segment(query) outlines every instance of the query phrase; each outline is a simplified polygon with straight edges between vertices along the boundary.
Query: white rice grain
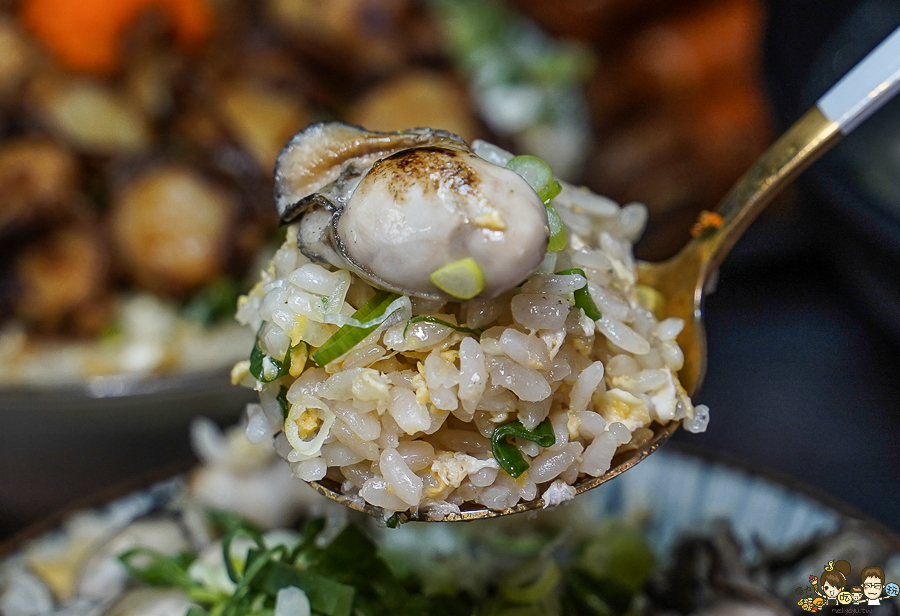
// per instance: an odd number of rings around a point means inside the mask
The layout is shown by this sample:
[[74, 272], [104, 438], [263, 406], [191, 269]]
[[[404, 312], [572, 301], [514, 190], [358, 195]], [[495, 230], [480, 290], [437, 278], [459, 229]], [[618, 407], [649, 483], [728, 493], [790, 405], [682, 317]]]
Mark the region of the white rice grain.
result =
[[429, 388], [450, 387], [459, 384], [459, 372], [452, 363], [442, 356], [436, 348], [430, 352], [426, 358], [424, 364], [424, 375]]
[[582, 411], [587, 408], [593, 394], [603, 382], [604, 374], [604, 364], [600, 361], [595, 361], [579, 374], [570, 396], [570, 409], [576, 411]]
[[379, 456], [379, 448], [375, 442], [363, 440], [340, 419], [336, 418], [332, 426], [331, 432], [337, 439], [363, 458], [369, 460], [378, 460]]
[[536, 483], [543, 483], [551, 480], [555, 478], [573, 464], [578, 456], [584, 449], [583, 444], [576, 442], [572, 442], [567, 444], [558, 451], [547, 451], [542, 454], [533, 460], [529, 471], [529, 477]]
[[373, 441], [377, 440], [381, 433], [381, 424], [378, 418], [372, 413], [358, 411], [351, 403], [345, 402], [335, 402], [329, 406], [338, 418], [343, 420], [350, 429], [361, 439], [365, 441]]
[[648, 211], [645, 205], [634, 202], [624, 205], [619, 213], [617, 218], [618, 232], [629, 241], [634, 243], [642, 236], [648, 220]]
[[526, 429], [532, 430], [548, 416], [553, 399], [549, 397], [544, 400], [536, 402], [521, 401], [519, 405], [517, 417]]
[[448, 451], [465, 453], [477, 457], [488, 455], [491, 449], [491, 444], [489, 440], [475, 431], [444, 428], [434, 435], [441, 447]]
[[363, 460], [364, 458], [344, 444], [339, 441], [323, 445], [321, 452], [322, 457], [329, 467], [342, 467], [355, 464]]
[[500, 356], [488, 358], [486, 362], [492, 382], [508, 389], [520, 399], [533, 402], [546, 399], [553, 392], [544, 376], [536, 370], [523, 366], [509, 358]]
[[603, 475], [610, 467], [610, 463], [618, 445], [615, 435], [609, 432], [605, 432], [590, 443], [584, 451], [582, 455], [582, 461], [580, 467], [581, 472], [595, 477]]
[[298, 478], [304, 481], [317, 481], [324, 478], [327, 472], [327, 463], [320, 457], [291, 464], [292, 471]]
[[460, 343], [459, 348], [460, 363], [458, 396], [466, 412], [471, 415], [475, 410], [486, 387], [488, 378], [485, 362], [485, 357], [478, 342], [469, 337], [465, 337]]
[[342, 369], [350, 369], [360, 367], [367, 367], [383, 358], [387, 355], [387, 350], [379, 344], [367, 344], [356, 347], [347, 353], [343, 358], [342, 365]]
[[384, 478], [379, 476], [375, 476], [364, 483], [360, 490], [360, 495], [366, 502], [389, 511], [400, 511], [408, 509], [409, 505], [403, 500], [389, 490], [388, 484]]
[[577, 413], [578, 427], [580, 435], [590, 439], [596, 438], [606, 430], [606, 422], [598, 412], [584, 410]]
[[695, 406], [693, 415], [685, 419], [683, 425], [688, 432], [695, 433], [701, 433], [706, 431], [709, 421], [709, 408], [705, 405], [700, 404]]
[[583, 187], [578, 187], [567, 184], [563, 184], [563, 189], [561, 194], [556, 198], [597, 217], [606, 218], [616, 216], [620, 209], [619, 205], [613, 199], [595, 193]]
[[432, 445], [425, 441], [401, 441], [396, 448], [404, 460], [407, 465], [412, 471], [417, 472], [429, 467], [434, 459], [435, 455], [435, 451]]
[[596, 321], [596, 329], [609, 340], [622, 349], [636, 355], [643, 355], [648, 353], [651, 349], [649, 342], [628, 326], [616, 319], [604, 315], [602, 318]]
[[421, 500], [424, 487], [421, 479], [407, 465], [402, 455], [395, 449], [386, 449], [380, 454], [379, 467], [390, 490], [410, 506], [417, 506]]
[[469, 475], [469, 479], [473, 486], [478, 487], [485, 487], [492, 484], [495, 480], [499, 471], [499, 468], [485, 467]]
[[518, 363], [528, 368], [539, 370], [545, 369], [551, 363], [547, 347], [543, 340], [535, 336], [530, 336], [509, 327], [504, 331], [499, 340], [501, 348], [506, 355]]
[[512, 315], [516, 322], [529, 329], [535, 330], [542, 329], [562, 329], [572, 305], [562, 297], [546, 294], [522, 294], [514, 296], [511, 302]]
[[392, 387], [389, 394], [388, 411], [401, 429], [408, 434], [412, 435], [418, 432], [428, 430], [431, 425], [431, 418], [427, 407], [417, 401], [415, 393], [411, 390], [400, 387]]
[[684, 364], [684, 355], [682, 350], [678, 344], [673, 341], [665, 341], [660, 344], [659, 351], [665, 365], [674, 371], [680, 371]]
[[670, 317], [665, 319], [664, 319], [657, 324], [655, 334], [658, 339], [662, 341], [668, 341], [675, 340], [684, 328], [684, 322], [682, 318]]
[[583, 287], [586, 283], [586, 279], [579, 274], [539, 274], [531, 277], [522, 287], [521, 293], [543, 293], [560, 296], [566, 296]]

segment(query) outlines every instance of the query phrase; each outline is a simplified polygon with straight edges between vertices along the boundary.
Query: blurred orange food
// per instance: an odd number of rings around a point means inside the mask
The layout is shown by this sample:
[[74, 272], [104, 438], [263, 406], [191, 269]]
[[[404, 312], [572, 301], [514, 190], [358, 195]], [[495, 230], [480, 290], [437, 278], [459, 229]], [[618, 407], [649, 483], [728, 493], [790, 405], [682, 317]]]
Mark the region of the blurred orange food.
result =
[[62, 64], [73, 69], [101, 74], [110, 73], [120, 67], [122, 37], [127, 30], [144, 13], [155, 10], [164, 15], [170, 22], [179, 44], [186, 49], [196, 48], [210, 37], [213, 25], [213, 12], [206, 0], [26, 0], [22, 5], [22, 20], [45, 45], [54, 53]]

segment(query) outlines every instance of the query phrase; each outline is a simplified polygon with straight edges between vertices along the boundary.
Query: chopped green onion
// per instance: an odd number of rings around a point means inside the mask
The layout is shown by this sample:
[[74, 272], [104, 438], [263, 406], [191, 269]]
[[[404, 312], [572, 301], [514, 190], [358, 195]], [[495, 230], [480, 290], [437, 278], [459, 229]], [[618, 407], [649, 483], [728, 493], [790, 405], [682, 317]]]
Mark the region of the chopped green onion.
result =
[[507, 163], [506, 167], [523, 177], [535, 191], [546, 207], [550, 232], [550, 237], [547, 250], [551, 252], [557, 252], [565, 248], [567, 244], [567, 239], [564, 226], [559, 214], [553, 206], [552, 201], [562, 190], [561, 184], [553, 177], [552, 171], [547, 163], [537, 157], [530, 155], [515, 156]]
[[393, 529], [398, 528], [402, 524], [407, 521], [405, 515], [401, 512], [395, 512], [385, 521], [386, 527]]
[[270, 383], [288, 374], [290, 369], [291, 353], [289, 348], [283, 360], [279, 361], [265, 354], [260, 347], [259, 338], [259, 333], [257, 337], [250, 355], [250, 372], [256, 379], [262, 383]]
[[310, 602], [310, 606], [315, 612], [331, 616], [350, 616], [355, 593], [354, 587], [334, 580], [321, 574], [299, 568], [295, 565], [279, 561], [270, 561], [263, 566], [253, 585], [255, 589], [260, 590], [271, 595], [276, 595], [279, 590], [291, 586], [299, 588], [305, 592]]
[[[120, 554], [118, 558], [130, 575], [152, 586], [169, 587], [175, 587], [186, 593], [193, 601], [202, 602], [212, 602], [222, 599], [221, 595], [215, 592], [204, 588], [193, 581], [187, 571], [195, 556], [183, 553], [172, 556], [167, 556], [149, 548], [137, 547]], [[135, 564], [135, 560], [142, 564]]]
[[224, 561], [227, 573], [232, 582], [238, 583], [242, 577], [231, 554], [231, 546], [235, 538], [240, 535], [244, 535], [250, 538], [260, 547], [265, 546], [262, 537], [259, 533], [246, 528], [240, 527], [232, 530], [224, 537], [222, 546]]
[[564, 249], [567, 244], [567, 237], [561, 217], [555, 208], [551, 203], [546, 206], [548, 218], [548, 224], [550, 231], [550, 235], [547, 250], [549, 252], [558, 252]]
[[523, 155], [512, 158], [505, 166], [521, 176], [534, 190], [545, 205], [561, 192], [561, 185], [553, 176], [552, 171], [547, 163], [535, 156], [529, 155]]
[[[369, 327], [357, 327], [350, 325], [344, 325], [310, 356], [319, 367], [324, 366], [346, 353], [364, 339], [381, 324], [376, 324]], [[363, 322], [374, 317], [382, 316], [387, 307], [400, 296], [397, 294], [385, 291], [380, 291], [353, 314], [353, 318]]]
[[210, 508], [206, 510], [206, 516], [209, 522], [220, 532], [224, 535], [236, 530], [241, 528], [251, 535], [261, 535], [261, 529], [254, 524], [238, 514], [228, 510], [215, 508]]
[[287, 393], [287, 387], [282, 386], [276, 398], [277, 402], [278, 402], [283, 414], [283, 419], [287, 419], [289, 413], [290, 407], [289, 403], [286, 397]]
[[516, 420], [498, 427], [493, 432], [491, 436], [492, 448], [492, 454], [502, 469], [516, 479], [530, 467], [515, 445], [506, 439], [510, 436], [524, 439], [535, 443], [542, 447], [546, 448], [555, 444], [555, 437], [550, 419], [546, 418], [533, 430], [526, 429], [520, 421]]
[[466, 257], [443, 266], [432, 273], [430, 279], [438, 288], [450, 295], [459, 299], [468, 300], [479, 294], [484, 289], [484, 276], [482, 270], [475, 260], [470, 257]]
[[404, 338], [405, 338], [410, 325], [420, 322], [428, 322], [448, 327], [458, 332], [472, 335], [479, 339], [484, 330], [475, 328], [475, 329], [454, 325], [448, 322], [429, 315], [421, 315], [410, 318], [404, 329], [403, 334]]
[[578, 274], [585, 278], [585, 285], [575, 291], [574, 294], [575, 306], [582, 309], [587, 316], [593, 320], [596, 321], [602, 318], [602, 314], [594, 302], [590, 294], [587, 283], [587, 278], [583, 269], [579, 268], [573, 268], [557, 272], [558, 275], [565, 275]]

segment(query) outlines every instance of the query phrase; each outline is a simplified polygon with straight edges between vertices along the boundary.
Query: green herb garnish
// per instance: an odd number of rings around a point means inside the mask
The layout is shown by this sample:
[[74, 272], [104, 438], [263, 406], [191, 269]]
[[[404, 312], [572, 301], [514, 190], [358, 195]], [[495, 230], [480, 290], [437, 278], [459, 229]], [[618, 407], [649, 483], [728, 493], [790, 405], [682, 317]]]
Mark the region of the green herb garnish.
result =
[[291, 349], [288, 350], [283, 359], [279, 361], [264, 353], [260, 347], [259, 334], [258, 334], [250, 355], [250, 372], [256, 379], [262, 383], [270, 383], [284, 376], [289, 373], [291, 360]]
[[[319, 367], [324, 366], [341, 356], [358, 344], [380, 325], [376, 324], [366, 327], [358, 327], [348, 324], [344, 325], [310, 356]], [[380, 291], [353, 314], [352, 318], [362, 322], [382, 316], [390, 304], [401, 296], [400, 295], [385, 291]]]
[[587, 316], [593, 320], [596, 321], [602, 318], [602, 314], [594, 302], [589, 292], [586, 275], [583, 269], [579, 268], [573, 268], [556, 272], [559, 275], [565, 275], [578, 274], [585, 278], [585, 285], [575, 291], [574, 296], [575, 306], [582, 309]]
[[546, 448], [555, 444], [555, 437], [550, 419], [546, 418], [533, 430], [526, 429], [520, 421], [516, 420], [496, 428], [491, 435], [492, 451], [493, 456], [497, 461], [501, 468], [511, 476], [517, 478], [530, 467], [514, 444], [506, 438], [511, 436], [528, 440]]

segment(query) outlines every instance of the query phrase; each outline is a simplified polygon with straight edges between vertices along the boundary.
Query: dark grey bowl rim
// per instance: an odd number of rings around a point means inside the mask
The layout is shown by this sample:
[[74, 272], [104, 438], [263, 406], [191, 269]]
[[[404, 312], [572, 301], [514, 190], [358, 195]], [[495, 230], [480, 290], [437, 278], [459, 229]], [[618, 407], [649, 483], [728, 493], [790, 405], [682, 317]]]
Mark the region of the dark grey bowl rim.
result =
[[121, 374], [89, 377], [78, 383], [68, 383], [39, 385], [21, 384], [0, 386], [0, 398], [6, 399], [10, 397], [25, 399], [30, 397], [43, 398], [66, 398], [74, 396], [91, 400], [114, 398], [118, 399], [207, 388], [211, 386], [218, 387], [227, 382], [230, 387], [239, 387], [230, 383], [230, 367], [221, 367], [216, 369], [172, 374], [149, 375], [135, 374]]

